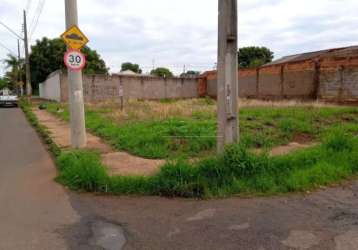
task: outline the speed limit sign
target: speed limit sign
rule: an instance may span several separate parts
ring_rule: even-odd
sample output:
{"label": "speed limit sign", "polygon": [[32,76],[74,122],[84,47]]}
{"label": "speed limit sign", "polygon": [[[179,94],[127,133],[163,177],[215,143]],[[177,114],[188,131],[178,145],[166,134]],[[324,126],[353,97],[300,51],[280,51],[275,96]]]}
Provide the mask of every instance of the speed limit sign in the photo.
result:
{"label": "speed limit sign", "polygon": [[79,51],[75,50],[70,50],[66,52],[64,56],[64,62],[67,68],[74,71],[78,71],[84,68],[86,64],[86,59],[84,54]]}

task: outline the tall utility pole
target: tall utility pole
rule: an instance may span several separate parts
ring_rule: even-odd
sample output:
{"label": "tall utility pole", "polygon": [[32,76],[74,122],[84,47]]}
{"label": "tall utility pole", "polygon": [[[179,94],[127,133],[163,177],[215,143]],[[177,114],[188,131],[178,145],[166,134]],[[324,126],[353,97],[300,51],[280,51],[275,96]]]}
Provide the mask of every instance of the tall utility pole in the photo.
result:
{"label": "tall utility pole", "polygon": [[26,90],[27,96],[31,97],[32,93],[31,78],[30,68],[29,51],[28,32],[27,27],[27,23],[26,12],[24,9],[23,13],[24,19],[24,39],[25,55],[26,73]]}
{"label": "tall utility pole", "polygon": [[20,45],[20,41],[18,38],[17,42],[18,52],[18,82],[20,89],[20,93],[21,97],[23,94],[22,77],[21,73],[21,69],[22,65],[20,64],[21,60]]}
{"label": "tall utility pole", "polygon": [[218,121],[217,144],[217,148],[218,152],[222,152],[227,144],[232,144],[238,142],[239,138],[238,117],[238,72],[237,41],[238,37],[237,22],[237,0],[219,0],[218,52]]}
{"label": "tall utility pole", "polygon": [[[87,142],[86,132],[85,127],[85,118],[84,107],[83,92],[82,71],[73,71],[69,69],[68,70],[69,97],[70,107],[71,143],[73,148],[82,148],[86,146]],[[68,29],[75,25],[78,25],[77,0],[65,0],[66,24],[66,28]]]}

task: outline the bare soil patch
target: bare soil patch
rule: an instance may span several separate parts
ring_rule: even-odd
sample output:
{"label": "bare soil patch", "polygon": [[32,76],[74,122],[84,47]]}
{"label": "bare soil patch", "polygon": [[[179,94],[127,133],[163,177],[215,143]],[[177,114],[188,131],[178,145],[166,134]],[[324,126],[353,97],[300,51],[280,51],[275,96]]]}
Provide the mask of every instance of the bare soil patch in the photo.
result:
{"label": "bare soil patch", "polygon": [[299,134],[295,134],[292,140],[292,142],[294,142],[300,144],[307,144],[312,143],[314,139],[312,135],[303,133],[297,133]]}
{"label": "bare soil patch", "polygon": [[163,160],[151,160],[133,156],[127,153],[123,152],[113,152],[111,153],[103,154],[102,159],[103,163],[108,167],[109,174],[114,176],[118,175],[127,176],[133,175],[138,176],[142,175],[147,176],[155,174],[159,170],[159,166],[163,165],[166,162]]}
{"label": "bare soil patch", "polygon": [[[110,175],[147,176],[153,174],[159,170],[160,166],[164,164],[164,160],[153,160],[136,157],[124,152],[116,152],[107,144],[98,137],[87,132],[88,143],[86,149],[94,150],[100,152],[101,154],[104,165],[108,168]],[[56,117],[45,110],[40,110],[33,107],[33,112],[37,117],[40,123],[47,128],[54,142],[62,149],[67,149],[71,147],[70,136],[70,127],[68,123]]]}
{"label": "bare soil patch", "polygon": [[297,150],[308,148],[313,146],[316,145],[312,143],[308,144],[303,144],[295,142],[294,142],[289,143],[289,144],[276,147],[272,149],[269,155],[272,156],[280,156],[288,154]]}
{"label": "bare soil patch", "polygon": [[[285,145],[281,145],[276,147],[273,147],[269,153],[270,156],[280,156],[285,155],[298,150],[303,149],[309,148],[315,146],[316,144],[313,139],[312,135],[306,134],[298,134],[293,137],[292,142],[289,143]],[[263,148],[258,148],[253,150],[254,153],[259,154],[263,152]]]}

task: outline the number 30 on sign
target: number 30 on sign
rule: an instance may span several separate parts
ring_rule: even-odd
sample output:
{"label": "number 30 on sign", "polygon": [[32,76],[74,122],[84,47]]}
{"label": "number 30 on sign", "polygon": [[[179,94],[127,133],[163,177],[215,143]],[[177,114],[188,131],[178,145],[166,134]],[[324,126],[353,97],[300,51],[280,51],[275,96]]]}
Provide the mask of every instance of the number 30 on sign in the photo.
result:
{"label": "number 30 on sign", "polygon": [[67,68],[74,71],[79,71],[83,69],[85,67],[86,63],[86,59],[84,54],[79,51],[74,50],[70,50],[66,52],[64,56],[64,62]]}

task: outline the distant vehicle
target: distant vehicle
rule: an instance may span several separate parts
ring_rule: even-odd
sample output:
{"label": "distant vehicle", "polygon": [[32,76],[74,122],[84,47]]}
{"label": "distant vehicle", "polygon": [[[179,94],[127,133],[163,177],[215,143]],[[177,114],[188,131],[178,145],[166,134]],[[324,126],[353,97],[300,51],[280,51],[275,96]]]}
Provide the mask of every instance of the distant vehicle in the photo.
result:
{"label": "distant vehicle", "polygon": [[13,94],[10,90],[6,89],[2,89],[4,90],[0,90],[0,106],[12,106],[17,107],[18,105],[18,99],[17,95]]}

